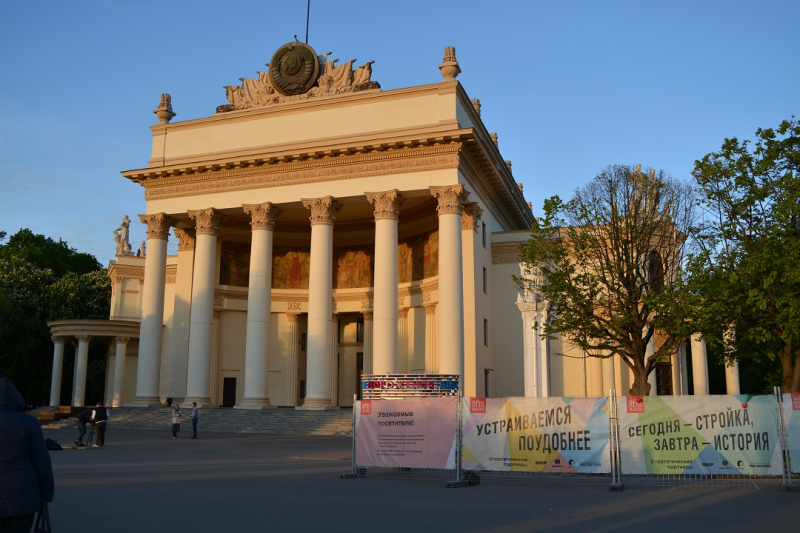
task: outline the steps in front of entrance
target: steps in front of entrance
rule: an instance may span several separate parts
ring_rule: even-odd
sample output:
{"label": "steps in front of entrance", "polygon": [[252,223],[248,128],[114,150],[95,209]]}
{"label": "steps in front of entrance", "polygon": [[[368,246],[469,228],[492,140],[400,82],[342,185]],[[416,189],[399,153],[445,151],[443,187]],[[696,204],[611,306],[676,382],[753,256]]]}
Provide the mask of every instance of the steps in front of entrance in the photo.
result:
{"label": "steps in front of entrance", "polygon": [[[219,408],[217,409],[201,409],[199,416],[199,431],[206,432],[269,434],[282,435],[313,435],[352,436],[352,411],[348,409],[340,409],[325,411],[299,411],[292,409],[252,410]],[[170,431],[172,420],[170,407],[119,407],[110,410],[109,429],[154,430]],[[191,431],[190,409],[182,410],[182,432]],[[47,428],[74,426],[74,419],[46,423]]]}

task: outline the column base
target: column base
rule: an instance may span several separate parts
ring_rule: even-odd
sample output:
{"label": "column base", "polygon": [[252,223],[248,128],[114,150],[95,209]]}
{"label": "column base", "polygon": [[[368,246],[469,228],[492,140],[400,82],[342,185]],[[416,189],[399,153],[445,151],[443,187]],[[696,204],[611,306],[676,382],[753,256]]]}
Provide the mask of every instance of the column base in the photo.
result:
{"label": "column base", "polygon": [[194,401],[198,408],[207,408],[205,409],[213,408],[217,408],[217,405],[211,405],[211,399],[208,397],[203,398],[199,397],[187,397],[179,404],[183,408],[191,408]]}
{"label": "column base", "polygon": [[278,409],[270,403],[269,398],[244,398],[239,405],[235,405],[233,409],[256,410],[265,410]]}
{"label": "column base", "polygon": [[320,399],[306,399],[303,404],[303,405],[295,407],[296,410],[329,410],[340,409],[337,407],[333,406],[330,400]]}
{"label": "column base", "polygon": [[162,407],[163,405],[159,397],[157,396],[150,396],[148,397],[135,397],[133,401],[126,405],[126,407]]}

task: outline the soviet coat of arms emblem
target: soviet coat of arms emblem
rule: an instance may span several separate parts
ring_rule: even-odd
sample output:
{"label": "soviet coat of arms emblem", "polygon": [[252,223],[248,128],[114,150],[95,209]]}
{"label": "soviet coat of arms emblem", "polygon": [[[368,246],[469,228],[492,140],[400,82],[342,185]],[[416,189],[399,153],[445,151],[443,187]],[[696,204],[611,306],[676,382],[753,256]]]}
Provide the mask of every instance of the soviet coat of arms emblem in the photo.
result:
{"label": "soviet coat of arms emblem", "polygon": [[285,96],[289,96],[303,93],[309,90],[316,81],[319,73],[319,63],[316,52],[309,45],[299,42],[294,42],[283,46],[276,51],[269,64],[269,77],[272,85],[276,91]]}

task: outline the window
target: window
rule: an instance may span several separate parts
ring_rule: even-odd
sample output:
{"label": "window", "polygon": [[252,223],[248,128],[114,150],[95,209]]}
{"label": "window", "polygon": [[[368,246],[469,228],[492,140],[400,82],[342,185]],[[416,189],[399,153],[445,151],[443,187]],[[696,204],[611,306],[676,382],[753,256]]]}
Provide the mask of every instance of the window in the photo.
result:
{"label": "window", "polygon": [[484,319],[483,327],[484,331],[484,345],[488,347],[488,319]]}
{"label": "window", "polygon": [[486,246],[486,223],[484,222],[482,222],[482,244],[485,249]]}
{"label": "window", "polygon": [[488,294],[487,270],[484,266],[483,271],[483,293]]}

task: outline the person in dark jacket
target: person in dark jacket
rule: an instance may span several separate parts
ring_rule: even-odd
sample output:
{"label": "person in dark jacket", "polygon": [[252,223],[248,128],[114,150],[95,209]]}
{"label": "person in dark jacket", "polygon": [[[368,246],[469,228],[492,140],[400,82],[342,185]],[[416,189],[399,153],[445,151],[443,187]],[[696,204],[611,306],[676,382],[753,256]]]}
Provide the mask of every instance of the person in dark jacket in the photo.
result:
{"label": "person in dark jacket", "polygon": [[94,410],[92,409],[86,409],[77,416],[77,428],[79,431],[79,435],[77,440],[75,440],[76,447],[84,447],[83,438],[86,433],[86,424],[91,421]]}
{"label": "person in dark jacket", "polygon": [[107,409],[103,406],[102,402],[98,402],[92,414],[92,422],[95,426],[97,439],[94,447],[104,446],[105,442],[105,432],[109,414]]}
{"label": "person in dark jacket", "polygon": [[0,378],[0,532],[28,532],[31,528],[35,513],[41,509],[43,502],[52,502],[54,494],[54,482],[51,462],[39,424],[32,416],[25,414],[25,403],[21,395],[8,378]]}

